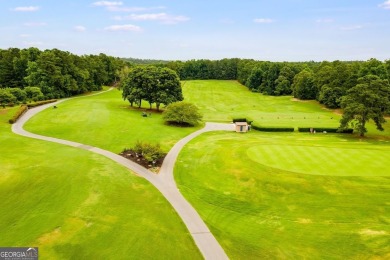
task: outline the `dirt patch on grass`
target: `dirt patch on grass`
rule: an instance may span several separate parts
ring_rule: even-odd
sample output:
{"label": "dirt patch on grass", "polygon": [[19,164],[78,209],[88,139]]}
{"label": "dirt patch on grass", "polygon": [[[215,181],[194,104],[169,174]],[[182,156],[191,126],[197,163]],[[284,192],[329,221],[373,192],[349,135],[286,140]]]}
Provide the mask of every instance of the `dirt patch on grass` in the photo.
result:
{"label": "dirt patch on grass", "polygon": [[333,109],[332,112],[337,115],[341,115],[339,116],[343,115],[342,109]]}
{"label": "dirt patch on grass", "polygon": [[38,238],[38,240],[39,244],[45,245],[54,241],[56,241],[60,238],[62,234],[61,231],[61,227],[58,226],[52,231],[48,233],[43,234],[42,236]]}
{"label": "dirt patch on grass", "polygon": [[379,236],[388,235],[388,232],[382,230],[382,231],[373,230],[369,229],[364,229],[359,232],[360,235],[371,236]]}
{"label": "dirt patch on grass", "polygon": [[312,222],[312,220],[310,219],[302,218],[298,218],[297,221],[298,223],[303,224],[311,224]]}
{"label": "dirt patch on grass", "polygon": [[136,153],[132,150],[130,149],[122,152],[119,155],[128,159],[142,166],[147,169],[151,170],[153,172],[158,173],[161,166],[163,162],[166,155],[166,154],[157,160],[156,160],[154,165],[146,160],[143,156]]}
{"label": "dirt patch on grass", "polygon": [[296,98],[291,98],[291,101],[295,102],[299,102],[306,103],[311,101],[309,100],[303,100]]}
{"label": "dirt patch on grass", "polygon": [[0,115],[5,114],[7,113],[9,109],[5,108],[7,109],[0,109]]}

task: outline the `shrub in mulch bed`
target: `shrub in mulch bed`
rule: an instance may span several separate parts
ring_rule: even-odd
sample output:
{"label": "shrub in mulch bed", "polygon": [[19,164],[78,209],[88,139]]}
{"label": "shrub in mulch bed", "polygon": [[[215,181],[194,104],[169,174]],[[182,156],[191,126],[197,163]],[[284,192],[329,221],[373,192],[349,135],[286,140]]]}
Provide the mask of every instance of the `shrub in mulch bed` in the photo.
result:
{"label": "shrub in mulch bed", "polygon": [[161,166],[166,155],[167,154],[161,154],[161,156],[157,159],[156,159],[154,164],[145,159],[145,157],[141,154],[135,152],[134,150],[130,149],[126,149],[119,154],[120,155],[144,167],[153,171],[158,170]]}

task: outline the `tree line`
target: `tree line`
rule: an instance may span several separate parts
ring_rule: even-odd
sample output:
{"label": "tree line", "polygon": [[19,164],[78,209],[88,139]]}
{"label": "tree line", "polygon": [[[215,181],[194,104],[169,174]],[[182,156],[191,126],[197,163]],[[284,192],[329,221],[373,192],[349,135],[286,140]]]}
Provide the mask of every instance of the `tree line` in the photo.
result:
{"label": "tree line", "polygon": [[302,100],[316,100],[330,108],[343,108],[343,115],[339,125],[341,130],[352,126],[362,137],[367,132],[366,123],[370,120],[374,121],[377,129],[383,131],[383,125],[386,121],[384,117],[390,113],[390,60],[383,62],[376,59],[371,59],[367,61],[353,61],[345,62],[341,61],[305,62],[280,62],[258,61],[247,59],[226,59],[218,61],[202,60],[193,60],[185,62],[175,61],[164,65],[176,71],[182,80],[199,79],[213,79],[236,80],[248,87],[251,91],[273,96],[290,95]]}
{"label": "tree line", "polygon": [[102,85],[110,85],[119,80],[119,71],[128,64],[123,60],[102,54],[96,55],[87,55],[79,56],[68,52],[55,49],[42,51],[34,47],[26,49],[11,48],[4,50],[0,48],[0,96],[8,95],[11,100],[24,101],[22,97],[26,96],[26,100],[31,99],[35,100],[59,98],[67,97],[83,93],[102,89]]}
{"label": "tree line", "polygon": [[[135,66],[134,61],[130,62],[103,54],[78,56],[65,51],[55,49],[42,51],[36,48],[21,49],[15,48],[10,48],[6,50],[0,50],[0,103],[4,106],[8,104],[25,102],[31,100],[61,98],[101,89],[103,85],[110,85],[120,80],[120,86],[125,85],[123,98],[138,105],[144,100],[158,107],[162,104],[168,104],[183,99],[178,80],[206,79],[237,80],[252,91],[274,96],[291,95],[299,99],[314,99],[330,108],[343,108],[345,112],[341,126],[345,126],[351,121],[357,121],[361,132],[365,131],[365,122],[371,119],[377,124],[377,128],[381,129],[385,114],[390,112],[390,60],[383,62],[376,59],[371,59],[367,61],[280,62],[258,61],[251,59],[238,59],[173,61],[167,62],[148,60],[144,62],[136,59],[137,63],[147,64],[157,62],[153,68],[145,65]],[[138,67],[148,67],[142,70]],[[162,81],[158,80],[162,76]]]}
{"label": "tree line", "polygon": [[341,98],[346,95],[347,91],[358,83],[358,79],[370,75],[378,76],[382,80],[390,80],[390,60],[383,62],[376,59],[371,59],[367,61],[335,61],[331,62],[327,61],[319,62],[280,62],[258,61],[250,59],[235,59],[207,60],[173,61],[163,65],[177,72],[181,80],[207,79],[237,80],[242,84],[248,87],[251,91],[273,96],[292,95],[296,98],[306,100],[311,99],[315,99],[329,108],[341,108]]}
{"label": "tree line", "polygon": [[[291,95],[299,99],[315,99],[329,108],[341,108],[341,98],[346,95],[347,91],[358,83],[358,79],[368,75],[374,75],[384,80],[390,80],[390,59],[384,62],[374,59],[366,61],[357,61],[345,62],[341,61],[305,62],[280,62],[258,61],[251,59],[234,59],[174,61],[166,62],[136,59],[138,64],[155,63],[155,67],[164,67],[174,70],[181,80],[205,79],[237,80],[252,91],[274,96]],[[29,99],[44,99],[61,98],[101,89],[103,85],[109,85],[126,78],[131,68],[135,66],[131,59],[121,59],[108,56],[104,54],[78,56],[68,52],[55,49],[42,51],[34,47],[26,49],[11,48],[6,50],[0,50],[0,88],[5,89],[19,101],[25,96]],[[34,96],[31,93],[31,89],[27,89],[29,93],[22,93],[18,90],[8,90],[20,88],[23,92],[26,87],[33,87]],[[4,90],[0,94],[4,97]],[[38,87],[42,94],[37,92]]]}

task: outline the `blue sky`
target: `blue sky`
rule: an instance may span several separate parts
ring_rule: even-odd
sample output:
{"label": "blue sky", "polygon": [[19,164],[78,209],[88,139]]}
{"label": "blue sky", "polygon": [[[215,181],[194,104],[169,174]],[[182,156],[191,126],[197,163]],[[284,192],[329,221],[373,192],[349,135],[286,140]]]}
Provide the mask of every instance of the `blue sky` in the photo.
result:
{"label": "blue sky", "polygon": [[5,49],[11,47],[25,48],[33,46],[42,49],[56,48],[78,54],[92,54],[105,53],[112,56],[173,60],[233,58],[231,57],[276,61],[366,60],[373,57],[381,60],[390,59],[390,0],[262,0],[207,0],[188,1],[184,0],[134,1],[130,0],[100,1],[69,0],[65,1],[43,0],[0,0],[0,48]]}

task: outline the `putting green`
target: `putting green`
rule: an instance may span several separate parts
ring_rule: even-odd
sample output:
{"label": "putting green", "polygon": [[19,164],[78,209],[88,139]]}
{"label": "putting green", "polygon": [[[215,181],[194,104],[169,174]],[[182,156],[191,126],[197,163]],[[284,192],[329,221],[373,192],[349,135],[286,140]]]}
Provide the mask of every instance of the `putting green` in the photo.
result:
{"label": "putting green", "polygon": [[247,156],[253,161],[271,167],[282,170],[299,173],[319,175],[348,176],[390,176],[390,171],[383,166],[390,164],[390,151],[382,149],[373,149],[366,146],[360,147],[333,147],[317,146],[314,141],[311,145],[257,145],[252,147],[247,150]]}

